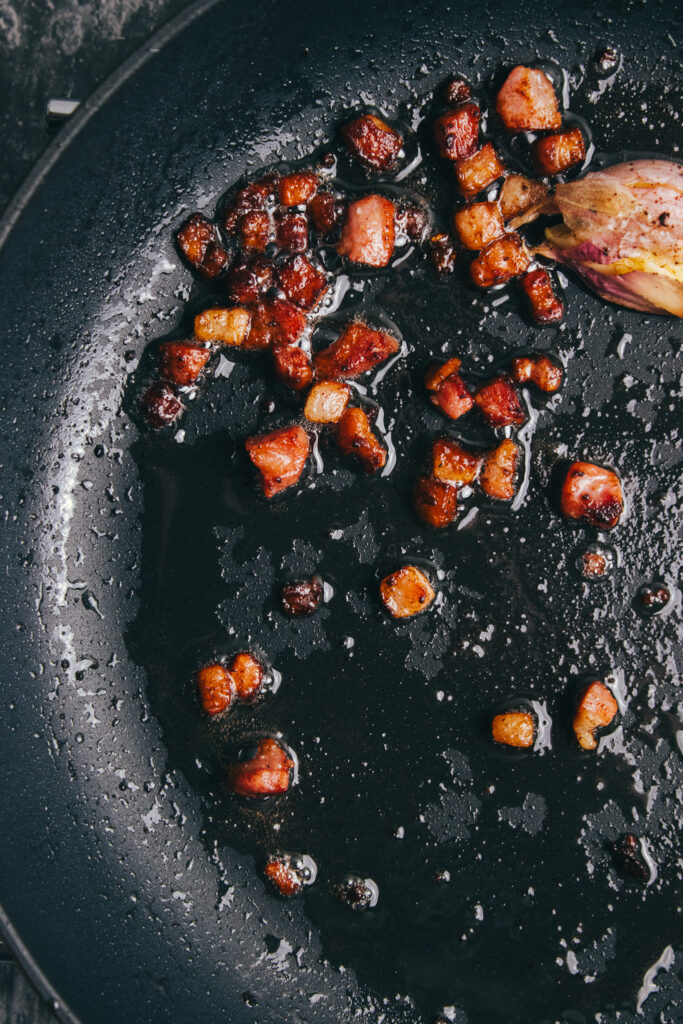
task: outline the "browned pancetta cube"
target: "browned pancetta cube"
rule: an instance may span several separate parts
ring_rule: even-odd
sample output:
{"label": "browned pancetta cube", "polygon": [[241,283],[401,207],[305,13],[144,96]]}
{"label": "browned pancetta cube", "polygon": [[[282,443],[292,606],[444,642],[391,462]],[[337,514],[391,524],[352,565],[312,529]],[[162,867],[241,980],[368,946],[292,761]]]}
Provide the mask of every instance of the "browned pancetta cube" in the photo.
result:
{"label": "browned pancetta cube", "polygon": [[323,272],[312,264],[305,256],[299,254],[290,257],[277,268],[277,277],[278,283],[288,299],[304,309],[311,310],[317,305],[328,286],[327,278]]}
{"label": "browned pancetta cube", "polygon": [[273,347],[273,361],[275,374],[280,382],[294,391],[300,391],[311,385],[313,377],[313,370],[309,355],[300,348],[290,345],[280,344]]}
{"label": "browned pancetta cube", "polygon": [[278,182],[278,175],[270,174],[259,180],[248,184],[237,191],[224,211],[223,218],[224,227],[229,234],[236,234],[245,215],[258,211],[264,211],[275,198]]}
{"label": "browned pancetta cube", "polygon": [[482,414],[490,425],[494,427],[501,427],[524,423],[526,417],[513,384],[507,376],[499,376],[481,385],[475,393],[474,400]]}
{"label": "browned pancetta cube", "polygon": [[365,114],[342,126],[341,134],[351,155],[368,168],[381,172],[390,169],[395,163],[403,143],[402,136],[379,118],[370,114]]}
{"label": "browned pancetta cube", "polygon": [[533,143],[532,149],[535,166],[540,173],[547,176],[553,176],[561,173],[584,160],[586,155],[586,148],[584,139],[580,127],[575,128],[540,138]]}
{"label": "browned pancetta cube", "polygon": [[479,128],[480,112],[479,107],[473,103],[465,103],[453,109],[449,110],[436,119],[434,129],[436,142],[442,158],[454,161],[466,158],[472,155],[477,148]]}
{"label": "browned pancetta cube", "polygon": [[425,574],[414,565],[405,565],[383,579],[380,584],[380,595],[382,603],[387,612],[394,618],[402,618],[411,617],[427,609],[436,596],[429,580]]}
{"label": "browned pancetta cube", "polygon": [[340,239],[336,247],[338,253],[355,263],[378,268],[386,266],[393,256],[395,243],[395,204],[384,196],[373,194],[350,203],[347,209]]}
{"label": "browned pancetta cube", "polygon": [[525,272],[520,279],[521,286],[529,302],[533,319],[537,324],[547,324],[562,321],[564,314],[564,305],[556,296],[550,276],[546,269],[539,269]]}
{"label": "browned pancetta cube", "polygon": [[231,704],[235,696],[236,691],[234,679],[229,671],[220,663],[214,663],[203,667],[197,672],[197,689],[200,702],[205,712],[211,716],[224,712]]}
{"label": "browned pancetta cube", "polygon": [[438,439],[432,445],[432,472],[435,478],[444,482],[460,486],[471,485],[476,479],[483,462],[483,455],[465,448],[458,442],[447,439]]}
{"label": "browned pancetta cube", "polygon": [[308,202],[315,196],[319,182],[318,175],[312,171],[302,171],[283,176],[278,183],[278,193],[280,202],[283,206],[290,207],[302,205]]}
{"label": "browned pancetta cube", "polygon": [[296,424],[269,433],[248,438],[245,444],[249,457],[261,475],[261,484],[264,495],[269,498],[296,484],[300,478],[310,451],[310,439],[305,430]]}
{"label": "browned pancetta cube", "polygon": [[252,211],[241,218],[239,225],[239,231],[242,249],[263,253],[273,237],[273,227],[270,214],[265,211]]}
{"label": "browned pancetta cube", "polygon": [[263,680],[263,668],[260,662],[249,652],[237,653],[231,662],[229,671],[235,685],[238,700],[248,702],[254,699],[260,692]]}
{"label": "browned pancetta cube", "polygon": [[308,222],[305,215],[289,211],[275,214],[276,228],[276,240],[279,247],[292,253],[302,253],[308,248]]}
{"label": "browned pancetta cube", "polygon": [[387,332],[373,329],[361,321],[355,321],[347,325],[338,339],[326,348],[316,353],[313,359],[316,375],[320,379],[352,379],[371,369],[399,351],[399,342]]}
{"label": "browned pancetta cube", "polygon": [[257,752],[251,759],[235,763],[230,767],[227,777],[228,787],[234,792],[245,797],[256,798],[282,794],[289,789],[294,763],[277,741],[271,738],[259,740]]}
{"label": "browned pancetta cube", "polygon": [[255,303],[273,284],[273,263],[262,256],[256,256],[250,259],[241,259],[235,262],[229,271],[227,279],[228,289],[231,299],[235,302],[246,304]]}
{"label": "browned pancetta cube", "polygon": [[611,470],[591,463],[577,461],[570,466],[565,477],[560,496],[561,511],[567,518],[574,519],[604,530],[611,529],[617,525],[622,514],[624,505],[621,484],[618,475]]}
{"label": "browned pancetta cube", "polygon": [[562,120],[553,86],[546,74],[539,69],[518,65],[511,70],[498,93],[496,104],[497,111],[507,130],[512,133],[543,130],[557,130],[561,125]]}
{"label": "browned pancetta cube", "polygon": [[470,156],[457,161],[455,165],[455,171],[458,187],[462,195],[467,199],[471,199],[484,189],[488,187],[502,175],[505,169],[493,145],[488,141],[484,146]]}
{"label": "browned pancetta cube", "polygon": [[531,382],[542,391],[549,393],[555,392],[561,387],[563,376],[562,368],[545,355],[517,357],[512,360],[512,379],[518,383]]}
{"label": "browned pancetta cube", "polygon": [[219,275],[226,267],[229,261],[228,254],[221,244],[217,230],[214,225],[201,214],[195,213],[181,226],[176,236],[178,245],[187,262],[205,277],[210,279]]}
{"label": "browned pancetta cube", "polygon": [[618,704],[611,691],[602,681],[593,681],[587,686],[582,695],[577,708],[573,722],[573,729],[579,744],[585,750],[595,750],[598,742],[595,734],[596,729],[610,725],[618,711]]}
{"label": "browned pancetta cube", "polygon": [[265,350],[281,344],[292,345],[299,339],[307,324],[306,314],[298,307],[287,300],[276,297],[269,297],[252,307],[251,326],[242,347],[248,350]]}
{"label": "browned pancetta cube", "polygon": [[497,202],[482,202],[480,203],[471,203],[457,210],[454,215],[454,228],[460,242],[463,247],[470,250],[480,250],[505,234],[503,221]]}
{"label": "browned pancetta cube", "polygon": [[308,215],[316,230],[324,236],[330,235],[341,219],[344,205],[329,192],[320,192],[309,201],[307,208]]}
{"label": "browned pancetta cube", "polygon": [[470,273],[474,284],[481,288],[487,288],[507,281],[522,274],[526,269],[530,260],[528,252],[520,236],[515,233],[509,233],[493,242],[474,259],[470,266]]}
{"label": "browned pancetta cube", "polygon": [[469,100],[471,96],[471,90],[469,85],[463,77],[459,76],[455,76],[447,82],[443,90],[443,96],[445,104],[452,107]]}
{"label": "browned pancetta cube", "polygon": [[186,386],[194,383],[206,364],[211,354],[209,349],[200,347],[184,342],[167,342],[160,345],[159,350],[159,359],[160,375],[166,380],[179,386]]}
{"label": "browned pancetta cube", "polygon": [[364,410],[357,408],[351,408],[347,407],[336,426],[335,439],[340,449],[344,454],[355,456],[360,462],[366,472],[373,473],[380,469],[386,464],[387,452],[372,431],[368,418]]}
{"label": "browned pancetta cube", "polygon": [[160,429],[171,424],[182,413],[183,407],[175,389],[171,384],[163,381],[155,381],[142,396],[141,403],[142,412],[148,424],[154,429]]}
{"label": "browned pancetta cube", "polygon": [[509,501],[514,498],[516,491],[516,480],[518,471],[522,458],[522,450],[520,445],[510,439],[504,439],[497,447],[487,454],[480,477],[479,482],[482,489],[491,499],[502,501]]}
{"label": "browned pancetta cube", "polygon": [[528,712],[511,711],[497,714],[492,720],[492,734],[495,742],[506,745],[519,748],[528,748],[533,746],[535,733],[535,724],[533,715]]}
{"label": "browned pancetta cube", "polygon": [[465,414],[472,408],[474,401],[468,389],[457,371],[451,374],[442,381],[430,397],[431,402],[445,415],[451,419],[455,420]]}
{"label": "browned pancetta cube", "polygon": [[251,317],[248,311],[240,307],[223,308],[213,307],[205,310],[196,316],[194,322],[194,334],[197,340],[214,343],[219,343],[237,347],[241,346],[244,342],[248,332]]}
{"label": "browned pancetta cube", "polygon": [[304,416],[310,422],[318,424],[328,424],[338,422],[347,406],[350,396],[350,387],[342,382],[330,380],[315,384],[308,395],[304,409]]}
{"label": "browned pancetta cube", "polygon": [[416,481],[413,491],[413,499],[416,512],[420,519],[428,525],[437,528],[443,528],[449,525],[454,519],[457,513],[457,493],[456,488],[428,474],[422,474]]}
{"label": "browned pancetta cube", "polygon": [[457,258],[457,253],[455,245],[449,234],[445,233],[439,233],[432,236],[429,241],[428,247],[429,257],[432,264],[437,272],[441,276],[446,276],[454,271]]}

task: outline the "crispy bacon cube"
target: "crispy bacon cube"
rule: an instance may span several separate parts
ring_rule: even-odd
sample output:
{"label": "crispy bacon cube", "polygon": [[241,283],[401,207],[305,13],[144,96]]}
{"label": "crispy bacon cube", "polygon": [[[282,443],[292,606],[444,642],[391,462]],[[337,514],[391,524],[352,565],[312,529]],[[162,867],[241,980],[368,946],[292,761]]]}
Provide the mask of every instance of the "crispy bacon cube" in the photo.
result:
{"label": "crispy bacon cube", "polygon": [[295,391],[300,391],[311,385],[313,377],[313,370],[309,355],[300,348],[288,345],[276,345],[273,349],[273,356],[274,370],[278,380],[287,387]]}
{"label": "crispy bacon cube", "polygon": [[596,729],[610,725],[618,711],[618,704],[611,691],[602,681],[592,681],[583,693],[577,708],[573,722],[573,729],[579,744],[584,750],[595,750],[598,744],[595,734]]}
{"label": "crispy bacon cube", "polygon": [[257,696],[261,688],[263,680],[263,668],[259,661],[250,653],[243,652],[237,654],[231,662],[229,671],[234,683],[237,697],[241,701],[249,702]]}
{"label": "crispy bacon cube", "polygon": [[413,489],[413,500],[415,509],[418,516],[427,525],[437,528],[443,528],[449,525],[454,519],[457,513],[457,495],[456,488],[428,474],[422,474],[417,480]]}
{"label": "crispy bacon cube", "polygon": [[280,596],[282,609],[285,614],[291,617],[302,617],[311,615],[315,612],[323,598],[323,585],[317,577],[294,581],[286,584],[282,587]]}
{"label": "crispy bacon cube", "polygon": [[276,214],[276,240],[279,247],[292,253],[302,253],[308,248],[308,222],[306,216],[289,211],[284,212]]}
{"label": "crispy bacon cube", "polygon": [[435,137],[439,152],[442,158],[453,161],[463,159],[472,155],[477,147],[479,129],[480,111],[477,105],[470,102],[447,111],[437,118],[434,127]]}
{"label": "crispy bacon cube", "polygon": [[337,225],[341,219],[343,204],[339,201],[330,192],[320,192],[308,202],[307,212],[316,230],[324,236],[329,235]]}
{"label": "crispy bacon cube", "polygon": [[505,169],[493,145],[488,141],[484,146],[470,156],[455,162],[455,171],[458,187],[461,193],[466,199],[470,199],[489,186],[503,174]]}
{"label": "crispy bacon cube", "polygon": [[380,584],[380,598],[385,609],[394,618],[411,617],[427,609],[436,596],[428,578],[421,570],[412,565],[405,565],[383,579]]}
{"label": "crispy bacon cube", "polygon": [[533,715],[526,712],[515,712],[511,711],[496,715],[492,722],[492,734],[495,742],[509,746],[520,748],[528,748],[534,745],[535,724]]}
{"label": "crispy bacon cube", "polygon": [[265,211],[252,211],[242,217],[239,223],[239,232],[243,249],[263,253],[273,236],[273,229],[270,214]]}
{"label": "crispy bacon cube", "polygon": [[439,366],[434,367],[429,370],[425,378],[425,385],[428,391],[432,392],[430,399],[432,403],[451,419],[456,419],[468,412],[474,404],[472,397],[459,374],[460,361],[457,357],[449,360]]}
{"label": "crispy bacon cube", "polygon": [[461,360],[457,357],[453,357],[442,363],[431,364],[425,376],[424,383],[427,390],[433,392],[437,391],[441,384],[450,376],[459,372],[461,364]]}
{"label": "crispy bacon cube", "polygon": [[519,383],[530,381],[543,391],[547,393],[555,392],[561,387],[563,376],[562,368],[545,355],[518,357],[512,360],[512,379]]}
{"label": "crispy bacon cube", "polygon": [[507,376],[500,376],[482,385],[475,393],[474,400],[483,415],[492,427],[501,427],[524,423],[526,417],[513,384]]}
{"label": "crispy bacon cube", "polygon": [[605,530],[615,528],[623,511],[623,495],[619,478],[612,470],[590,463],[576,461],[569,467],[562,487],[560,500],[561,510],[565,516]]}
{"label": "crispy bacon cube", "polygon": [[316,375],[319,379],[352,379],[371,369],[399,351],[399,343],[395,338],[386,332],[373,329],[361,321],[356,321],[347,325],[338,339],[326,348],[316,353],[313,358]]}
{"label": "crispy bacon cube", "polygon": [[262,256],[257,256],[248,260],[242,259],[234,263],[228,274],[227,283],[230,296],[233,301],[247,305],[255,302],[273,285],[273,264]]}
{"label": "crispy bacon cube", "polygon": [[180,414],[183,407],[174,388],[168,383],[161,381],[155,381],[147,390],[142,397],[141,406],[144,417],[150,426],[154,429],[160,429],[172,423]]}
{"label": "crispy bacon cube", "polygon": [[556,296],[549,273],[544,269],[537,269],[523,274],[520,281],[521,286],[529,302],[533,319],[537,324],[547,324],[562,321],[564,314],[564,305]]}
{"label": "crispy bacon cube", "polygon": [[367,416],[363,409],[353,407],[345,410],[336,426],[335,439],[340,449],[344,454],[355,456],[360,462],[367,473],[374,473],[385,465],[387,457],[387,452],[373,433]]}
{"label": "crispy bacon cube", "polygon": [[259,740],[257,754],[249,760],[235,763],[229,769],[227,779],[228,787],[235,793],[246,797],[255,798],[282,794],[289,789],[294,763],[276,740],[269,738]]}
{"label": "crispy bacon cube", "polygon": [[395,163],[403,143],[402,136],[379,118],[370,114],[365,114],[341,127],[341,134],[351,155],[369,169],[382,172],[391,168]]}
{"label": "crispy bacon cube", "polygon": [[519,174],[511,174],[505,178],[498,201],[503,218],[506,223],[512,221],[512,226],[516,228],[526,223],[527,219],[533,219],[537,213],[546,212],[546,206],[552,202],[547,185]]}
{"label": "crispy bacon cube", "polygon": [[177,233],[176,237],[178,245],[187,262],[204,276],[209,279],[217,277],[226,266],[229,260],[228,254],[221,244],[217,230],[214,225],[201,214],[195,213],[183,224]]}
{"label": "crispy bacon cube", "polygon": [[555,130],[561,126],[562,120],[553,86],[548,77],[539,69],[518,65],[511,70],[498,93],[496,104],[497,111],[508,132],[515,133],[526,131]]}
{"label": "crispy bacon cube", "polygon": [[229,234],[237,234],[244,217],[251,213],[265,210],[274,199],[279,177],[275,174],[269,174],[262,179],[250,183],[238,190],[224,212],[223,219],[224,227]]}
{"label": "crispy bacon cube", "polygon": [[304,417],[310,422],[321,424],[335,423],[339,421],[348,403],[350,396],[350,389],[348,385],[337,381],[323,381],[313,386],[308,396],[304,408]]}
{"label": "crispy bacon cube", "polygon": [[457,210],[454,215],[454,228],[461,244],[464,248],[472,250],[480,250],[505,234],[503,221],[497,202],[482,202],[469,204]]}
{"label": "crispy bacon cube", "polygon": [[328,286],[325,274],[314,266],[305,256],[299,254],[290,257],[277,268],[277,279],[280,287],[290,301],[307,310],[313,309],[322,297]]}
{"label": "crispy bacon cube", "polygon": [[526,269],[530,261],[528,252],[520,236],[514,233],[510,233],[493,242],[474,259],[470,266],[470,273],[474,284],[481,288],[487,288],[497,284],[503,283],[523,273]]}
{"label": "crispy bacon cube", "polygon": [[510,501],[515,497],[517,472],[522,458],[522,447],[510,439],[504,439],[497,447],[487,454],[484,463],[479,482],[482,489],[491,499],[502,501]]}
{"label": "crispy bacon cube", "polygon": [[446,233],[437,233],[430,238],[428,248],[430,260],[435,269],[440,276],[446,276],[454,271],[457,258],[457,254],[455,246],[450,236]]}
{"label": "crispy bacon cube", "polygon": [[248,332],[251,317],[248,311],[239,307],[225,308],[212,307],[197,315],[194,321],[194,335],[197,340],[212,343],[219,343],[237,347],[241,346],[244,342]]}
{"label": "crispy bacon cube", "polygon": [[206,364],[212,352],[207,348],[203,348],[183,342],[167,342],[160,345],[159,350],[159,357],[160,375],[165,379],[179,386],[186,386],[194,383]]}
{"label": "crispy bacon cube", "polygon": [[300,875],[293,866],[290,859],[286,857],[269,858],[264,868],[264,875],[273,886],[284,896],[289,898],[298,894],[302,891],[304,883]]}
{"label": "crispy bacon cube", "polygon": [[458,442],[446,439],[438,439],[432,445],[432,472],[435,478],[446,483],[463,486],[472,484],[476,479],[483,462],[483,455],[465,448]]}
{"label": "crispy bacon cube", "polygon": [[230,672],[219,662],[202,667],[197,673],[197,685],[199,700],[205,712],[212,716],[224,712],[232,703],[236,693],[235,682]]}
{"label": "crispy bacon cube", "polygon": [[305,430],[297,424],[265,434],[248,438],[245,444],[249,457],[261,475],[261,484],[264,495],[269,498],[296,484],[300,478],[310,451],[310,439]]}
{"label": "crispy bacon cube", "polygon": [[386,266],[392,258],[395,244],[395,206],[390,200],[382,196],[374,194],[355,201],[348,206],[340,240],[336,247],[338,253],[349,258],[352,262],[378,268]]}
{"label": "crispy bacon cube", "polygon": [[464,78],[460,76],[455,76],[447,82],[444,88],[443,93],[444,102],[449,106],[455,106],[470,99],[471,95],[470,87]]}
{"label": "crispy bacon cube", "polygon": [[280,203],[284,206],[289,207],[302,205],[310,201],[316,193],[319,182],[318,175],[311,171],[302,171],[283,176],[278,183],[278,191]]}
{"label": "crispy bacon cube", "polygon": [[245,348],[262,350],[279,345],[292,345],[296,343],[307,326],[307,315],[298,307],[284,299],[276,297],[264,298],[265,299],[254,307],[250,331],[244,344]]}
{"label": "crispy bacon cube", "polygon": [[584,139],[580,127],[575,128],[540,138],[535,141],[532,146],[533,159],[538,172],[547,176],[556,175],[583,161],[586,155],[586,148]]}

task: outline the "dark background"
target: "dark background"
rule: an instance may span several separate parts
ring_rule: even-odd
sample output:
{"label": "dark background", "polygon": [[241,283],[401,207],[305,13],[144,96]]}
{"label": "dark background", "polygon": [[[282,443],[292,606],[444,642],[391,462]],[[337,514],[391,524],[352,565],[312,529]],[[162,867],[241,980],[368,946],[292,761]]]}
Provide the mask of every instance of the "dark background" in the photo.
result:
{"label": "dark background", "polygon": [[[45,110],[49,98],[84,99],[134,50],[153,34],[164,22],[189,5],[188,0],[24,0],[0,0],[0,209],[2,213],[52,136],[46,131]],[[50,1024],[55,1020],[14,963],[0,937],[0,1024]]]}

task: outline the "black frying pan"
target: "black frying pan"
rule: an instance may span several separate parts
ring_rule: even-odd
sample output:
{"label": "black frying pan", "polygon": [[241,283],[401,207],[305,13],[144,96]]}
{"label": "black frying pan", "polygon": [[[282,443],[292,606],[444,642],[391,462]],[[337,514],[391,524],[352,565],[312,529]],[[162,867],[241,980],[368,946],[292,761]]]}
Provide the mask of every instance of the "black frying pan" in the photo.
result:
{"label": "black frying pan", "polygon": [[[242,452],[243,437],[268,421],[263,399],[274,397],[275,419],[293,414],[286,397],[246,362],[214,381],[184,417],[184,442],[139,432],[135,411],[149,341],[182,329],[185,292],[192,282],[173,249],[172,232],[189,209],[212,209],[228,185],[264,163],[299,157],[331,135],[345,108],[370,101],[404,122],[452,70],[461,70],[486,90],[501,65],[551,59],[585,80],[573,90],[572,109],[592,122],[597,150],[672,153],[679,142],[675,10],[666,3],[595,5],[549,3],[535,13],[511,4],[201,4],[168,28],[87,105],[41,164],[2,225],[0,316],[5,338],[1,404],[4,529],[3,699],[0,705],[0,893],[3,931],[65,1022],[428,1021],[441,1011],[460,1024],[562,1021],[681,1021],[679,748],[679,603],[661,619],[640,619],[631,603],[639,583],[656,578],[680,582],[680,325],[607,306],[572,283],[567,286],[568,316],[563,330],[532,331],[514,299],[495,308],[460,284],[439,285],[414,263],[370,289],[372,303],[392,318],[410,347],[409,358],[387,377],[381,400],[393,411],[399,463],[391,477],[368,483],[325,451],[326,472],[269,509],[256,494]],[[519,513],[482,511],[467,529],[435,536],[412,519],[408,485],[428,440],[443,427],[418,398],[422,365],[447,342],[481,367],[527,345],[564,355],[569,369],[561,403],[537,423],[529,493]],[[560,521],[549,498],[553,469],[566,454],[615,463],[628,481],[629,519],[613,538],[621,565],[609,581],[586,591],[573,571],[574,557],[591,539]],[[206,726],[196,707],[190,675],[200,659],[247,644],[264,651],[284,677],[279,691],[255,711],[236,713],[221,731]],[[301,783],[286,799],[254,810],[225,795],[220,766],[253,735],[280,730],[301,758]],[[624,691],[622,730],[597,759],[576,754],[565,725],[576,678],[611,671]],[[377,578],[406,552],[443,572],[444,607],[435,616],[397,627],[382,618],[375,601]],[[497,756],[486,739],[490,714],[502,700],[520,694],[545,702],[554,720],[553,749],[526,759]],[[314,855],[320,879],[299,902],[284,903],[267,892],[257,869],[277,846]],[[317,618],[293,627],[275,609],[278,582],[316,569],[335,585],[335,597]],[[649,889],[623,880],[611,863],[607,845],[627,829],[648,837],[659,875]],[[377,909],[354,916],[334,901],[331,887],[350,870],[373,877],[381,890]],[[591,56],[607,42],[624,51],[618,83],[594,105]],[[429,198],[443,214],[450,205],[446,185]]]}

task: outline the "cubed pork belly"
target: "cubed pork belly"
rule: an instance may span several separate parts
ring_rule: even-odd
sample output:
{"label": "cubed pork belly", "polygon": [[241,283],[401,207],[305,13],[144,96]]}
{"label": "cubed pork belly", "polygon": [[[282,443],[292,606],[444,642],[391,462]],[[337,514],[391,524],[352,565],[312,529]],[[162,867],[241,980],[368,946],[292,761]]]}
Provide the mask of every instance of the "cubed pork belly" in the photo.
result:
{"label": "cubed pork belly", "polygon": [[470,275],[475,285],[480,288],[488,288],[505,282],[522,274],[526,269],[530,261],[527,249],[519,235],[515,233],[508,233],[492,243],[473,260],[470,266]]}
{"label": "cubed pork belly", "polygon": [[266,738],[259,741],[256,754],[251,759],[234,763],[228,771],[227,780],[228,787],[237,794],[252,798],[265,797],[282,794],[289,789],[294,763],[277,741],[271,738]]}
{"label": "cubed pork belly", "polygon": [[513,358],[511,375],[513,380],[518,383],[530,382],[546,393],[553,393],[561,388],[563,377],[562,368],[545,355],[537,355]]}
{"label": "cubed pork belly", "polygon": [[320,580],[314,577],[307,579],[293,581],[284,585],[281,590],[281,606],[284,613],[291,617],[302,617],[312,615],[321,603],[323,596],[323,587]]}
{"label": "cubed pork belly", "polygon": [[252,306],[252,315],[250,329],[244,342],[244,348],[252,350],[264,350],[280,345],[295,345],[308,324],[306,314],[297,306],[285,299],[277,297],[268,297]]}
{"label": "cubed pork belly", "polygon": [[455,232],[462,246],[470,250],[481,250],[505,234],[505,230],[501,213],[497,202],[482,202],[480,203],[471,203],[457,210],[454,214],[453,220]]}
{"label": "cubed pork belly", "polygon": [[329,235],[341,220],[344,206],[331,192],[320,192],[309,201],[307,208],[307,213],[316,230],[323,236]]}
{"label": "cubed pork belly", "polygon": [[511,70],[497,95],[496,109],[504,125],[509,132],[516,133],[525,131],[556,130],[561,126],[562,120],[552,83],[545,73],[539,69],[518,65]]}
{"label": "cubed pork belly", "polygon": [[294,391],[300,391],[310,386],[313,378],[313,370],[309,354],[298,347],[284,344],[278,344],[273,347],[273,363],[275,375],[282,384]]}
{"label": "cubed pork belly", "polygon": [[474,401],[482,414],[490,425],[494,427],[503,427],[523,423],[526,418],[525,413],[513,384],[507,376],[502,375],[482,384],[475,392]]}
{"label": "cubed pork belly", "polygon": [[227,283],[229,295],[234,302],[247,305],[256,302],[274,283],[272,262],[261,255],[258,255],[250,259],[240,259],[233,264],[227,276]]}
{"label": "cubed pork belly", "polygon": [[455,519],[457,512],[457,492],[455,487],[436,478],[429,474],[423,474],[418,477],[413,489],[413,500],[415,509],[418,516],[427,525],[437,528],[443,528],[447,526]]}
{"label": "cubed pork belly", "polygon": [[183,410],[182,404],[174,387],[169,383],[162,381],[156,381],[144,393],[141,400],[141,407],[144,418],[153,429],[160,429],[173,423]]}
{"label": "cubed pork belly", "polygon": [[177,233],[176,237],[178,245],[186,261],[195,269],[208,279],[216,278],[226,267],[229,261],[229,255],[221,244],[217,229],[203,214],[195,213],[183,224]]}
{"label": "cubed pork belly", "polygon": [[351,155],[369,169],[381,172],[389,170],[396,162],[403,143],[402,136],[382,120],[374,115],[366,113],[341,127],[341,134]]}
{"label": "cubed pork belly", "polygon": [[304,884],[300,875],[292,865],[290,858],[286,857],[271,857],[267,862],[264,868],[264,874],[267,880],[284,896],[289,898],[298,894],[302,891]]}
{"label": "cubed pork belly", "polygon": [[[474,401],[471,394],[465,384],[457,370],[443,377],[434,388],[427,384],[428,390],[431,390],[430,400],[444,415],[454,420],[465,414],[473,407]],[[449,360],[446,365],[453,364],[460,360]],[[429,375],[427,379],[433,379],[437,374]]]}
{"label": "cubed pork belly", "polygon": [[314,385],[308,395],[304,409],[304,417],[310,422],[318,424],[329,424],[338,422],[347,406],[350,396],[350,389],[348,385],[338,381],[323,381]]}
{"label": "cubed pork belly", "polygon": [[436,596],[429,580],[425,574],[414,565],[405,565],[383,579],[380,584],[380,598],[385,609],[394,618],[404,618],[411,617],[427,609]]}
{"label": "cubed pork belly", "polygon": [[159,368],[161,377],[178,386],[188,386],[196,381],[211,355],[210,349],[201,347],[185,342],[165,342],[159,346]]}
{"label": "cubed pork belly", "polygon": [[492,144],[488,142],[477,151],[470,156],[456,161],[455,166],[455,174],[459,190],[466,199],[471,199],[498,179],[504,172],[505,168]]}
{"label": "cubed pork belly", "polygon": [[438,439],[432,445],[432,475],[440,481],[461,486],[470,485],[476,480],[482,465],[484,458],[483,454],[467,449],[458,442],[448,439]]}
{"label": "cubed pork belly", "polygon": [[624,505],[621,484],[618,475],[611,470],[591,463],[577,461],[570,466],[565,477],[561,492],[560,500],[561,510],[564,516],[604,530],[612,529],[617,525],[622,514]]}
{"label": "cubed pork belly", "polygon": [[523,274],[519,282],[528,300],[534,322],[541,325],[559,322],[564,318],[564,306],[561,300],[556,296],[550,276],[547,270],[540,268]]}
{"label": "cubed pork belly", "polygon": [[434,127],[435,140],[441,157],[451,161],[456,161],[469,157],[475,152],[478,142],[480,111],[476,104],[468,102],[446,112],[436,119]]}
{"label": "cubed pork belly", "polygon": [[511,711],[497,714],[492,721],[492,734],[494,741],[501,744],[518,748],[529,748],[533,746],[535,735],[535,722],[532,713],[517,711]]}
{"label": "cubed pork belly", "polygon": [[494,500],[503,501],[510,501],[515,497],[516,489],[516,481],[523,454],[521,446],[510,439],[504,439],[498,446],[487,454],[485,458],[479,481],[481,487],[485,494]]}
{"label": "cubed pork belly", "polygon": [[277,267],[276,271],[278,284],[289,300],[306,310],[311,310],[316,306],[327,289],[328,283],[325,274],[311,263],[304,255],[299,254],[290,257]]}
{"label": "cubed pork belly", "polygon": [[315,196],[319,183],[318,175],[312,171],[302,171],[283,176],[278,183],[278,195],[280,203],[284,206],[291,207],[306,204]]}
{"label": "cubed pork belly", "polygon": [[347,325],[338,339],[326,348],[316,353],[313,359],[316,375],[320,379],[352,379],[368,371],[399,351],[399,342],[387,332],[373,329],[361,321],[355,321]]}
{"label": "cubed pork belly", "polygon": [[595,750],[598,743],[595,733],[597,729],[610,725],[618,711],[618,704],[609,688],[600,681],[593,681],[585,689],[580,699],[573,722],[573,729],[579,744],[585,750]]}
{"label": "cubed pork belly", "polygon": [[218,343],[236,347],[240,347],[244,342],[248,333],[251,317],[247,310],[240,307],[221,308],[217,307],[211,307],[198,314],[194,320],[194,335],[197,340],[212,343]]}
{"label": "cubed pork belly", "polygon": [[229,708],[235,697],[236,691],[235,682],[230,672],[221,663],[214,663],[202,667],[197,673],[197,688],[199,700],[202,707],[207,714],[213,716],[221,713]]}
{"label": "cubed pork belly", "polygon": [[266,434],[247,438],[246,448],[251,460],[261,475],[261,484],[264,495],[269,498],[296,484],[300,478],[310,451],[310,439],[305,430],[296,424]]}
{"label": "cubed pork belly", "polygon": [[261,689],[263,681],[263,668],[260,662],[249,652],[240,652],[233,658],[229,668],[230,674],[234,683],[237,697],[240,701],[249,702],[257,697]]}
{"label": "cubed pork belly", "polygon": [[383,196],[372,194],[349,204],[344,221],[340,240],[337,246],[337,252],[355,263],[378,268],[385,267],[393,257],[395,242],[395,207],[393,202]]}
{"label": "cubed pork belly", "polygon": [[308,246],[308,221],[305,215],[289,211],[279,212],[275,215],[275,239],[280,248],[294,254],[305,252]]}
{"label": "cubed pork belly", "polygon": [[387,457],[387,452],[372,431],[367,415],[363,409],[347,407],[336,426],[335,437],[337,444],[342,452],[347,455],[355,456],[367,473],[374,473],[385,465]]}
{"label": "cubed pork belly", "polygon": [[240,243],[243,250],[263,253],[274,236],[272,219],[268,211],[252,211],[242,217],[239,223],[239,229]]}
{"label": "cubed pork belly", "polygon": [[549,135],[536,140],[532,147],[533,158],[537,170],[543,175],[552,176],[560,174],[584,160],[586,155],[586,148],[584,139],[580,128],[576,127],[556,134]]}
{"label": "cubed pork belly", "polygon": [[257,181],[252,182],[237,190],[231,201],[223,211],[223,224],[228,234],[237,234],[244,217],[252,213],[265,211],[275,200],[279,177],[275,174],[270,174]]}

